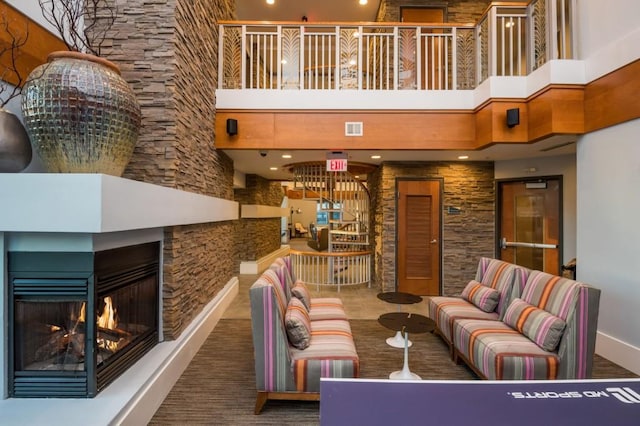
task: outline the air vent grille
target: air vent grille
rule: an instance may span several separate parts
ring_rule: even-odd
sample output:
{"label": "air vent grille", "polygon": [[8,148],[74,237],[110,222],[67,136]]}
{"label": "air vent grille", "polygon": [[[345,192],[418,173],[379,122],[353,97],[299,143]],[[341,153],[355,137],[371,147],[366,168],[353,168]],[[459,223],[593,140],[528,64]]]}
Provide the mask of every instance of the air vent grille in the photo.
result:
{"label": "air vent grille", "polygon": [[363,136],[363,123],[361,122],[345,122],[345,136]]}

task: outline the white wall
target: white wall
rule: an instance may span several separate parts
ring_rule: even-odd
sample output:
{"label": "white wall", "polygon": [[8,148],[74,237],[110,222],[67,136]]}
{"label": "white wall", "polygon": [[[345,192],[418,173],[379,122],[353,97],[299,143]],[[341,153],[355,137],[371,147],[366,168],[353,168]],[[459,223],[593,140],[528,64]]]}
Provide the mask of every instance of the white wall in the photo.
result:
{"label": "white wall", "polygon": [[578,16],[576,25],[577,35],[577,59],[585,60],[586,76],[588,82],[629,63],[640,57],[640,27],[637,22],[640,15],[640,2],[636,0],[617,0],[613,1],[595,0],[577,0],[577,12]]}
{"label": "white wall", "polygon": [[[495,162],[494,174],[496,179],[526,178],[538,176],[548,176],[561,175],[563,184],[563,250],[561,262],[565,264],[576,256],[576,159],[574,154],[554,157],[544,157]],[[531,172],[531,168],[535,168],[536,172]]]}
{"label": "white wall", "polygon": [[577,223],[578,239],[577,274],[579,279],[602,289],[600,304],[598,353],[640,374],[640,222],[637,215],[640,210],[640,144],[637,139],[640,132],[640,119],[586,135],[580,139],[578,147],[578,219]]}
{"label": "white wall", "polygon": [[[637,215],[640,210],[640,145],[637,140],[640,133],[640,119],[588,134],[578,139],[577,154],[577,278],[602,289],[596,352],[640,375],[640,272],[640,222]],[[591,79],[612,71],[624,64],[640,58],[640,2],[633,0],[600,1],[578,0],[579,54],[586,64],[586,75]]]}

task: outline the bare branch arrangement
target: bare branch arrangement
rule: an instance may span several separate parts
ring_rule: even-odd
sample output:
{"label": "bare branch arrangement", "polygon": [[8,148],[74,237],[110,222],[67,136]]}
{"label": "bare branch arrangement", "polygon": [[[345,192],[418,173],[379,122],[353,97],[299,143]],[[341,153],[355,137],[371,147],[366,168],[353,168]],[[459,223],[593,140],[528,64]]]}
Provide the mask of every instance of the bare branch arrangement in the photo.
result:
{"label": "bare branch arrangement", "polygon": [[[29,35],[28,23],[25,29],[25,31],[22,35],[18,34],[11,29],[9,22],[5,14],[2,14],[1,22],[2,30],[8,34],[9,43],[0,46],[0,74],[0,79],[5,83],[0,83],[0,108],[6,106],[9,101],[21,94],[24,78],[21,74],[17,62],[18,57],[21,49],[27,42]],[[12,88],[6,81],[12,77],[15,77],[16,84]],[[6,96],[2,96],[10,89],[12,90]]]}
{"label": "bare branch arrangement", "polygon": [[107,33],[115,23],[117,13],[117,9],[113,0],[38,0],[44,18],[56,28],[69,50],[92,54],[100,57],[102,45],[106,38]]}

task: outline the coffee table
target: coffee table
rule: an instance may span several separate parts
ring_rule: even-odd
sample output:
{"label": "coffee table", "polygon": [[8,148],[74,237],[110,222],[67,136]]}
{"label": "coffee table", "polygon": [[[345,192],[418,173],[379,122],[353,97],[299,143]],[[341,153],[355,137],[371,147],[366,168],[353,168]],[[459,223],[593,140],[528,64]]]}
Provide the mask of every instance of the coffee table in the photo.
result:
{"label": "coffee table", "polygon": [[408,333],[424,333],[432,331],[435,327],[435,322],[429,318],[419,314],[397,312],[383,314],[378,318],[379,323],[387,328],[395,331],[404,333],[404,364],[402,370],[392,372],[389,376],[390,379],[401,380],[421,380],[420,376],[410,371],[408,363]]}
{"label": "coffee table", "polygon": [[[386,292],[378,293],[377,296],[379,299],[389,303],[393,303],[398,305],[398,312],[401,312],[400,305],[405,304],[413,304],[421,302],[423,300],[421,296],[419,296],[404,292],[393,291],[391,292]],[[409,348],[413,343],[409,340],[405,343],[405,340],[400,331],[397,331],[395,336],[386,339],[387,344],[396,348],[403,348],[407,342]]]}

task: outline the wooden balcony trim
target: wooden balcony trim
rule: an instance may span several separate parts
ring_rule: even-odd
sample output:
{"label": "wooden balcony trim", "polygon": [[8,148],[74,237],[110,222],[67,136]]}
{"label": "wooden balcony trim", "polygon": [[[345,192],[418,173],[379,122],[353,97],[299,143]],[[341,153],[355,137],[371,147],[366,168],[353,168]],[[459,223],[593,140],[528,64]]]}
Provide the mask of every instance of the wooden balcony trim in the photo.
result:
{"label": "wooden balcony trim", "polygon": [[[42,26],[7,3],[3,2],[0,5],[0,15],[4,16],[9,23],[9,27],[14,34],[22,36],[27,29],[29,34],[26,44],[18,51],[17,64],[18,70],[24,82],[29,74],[38,66],[47,62],[47,57],[52,51],[68,50],[65,44],[57,37],[47,30]],[[0,33],[0,46],[5,47],[11,43],[11,39],[4,29]],[[9,83],[16,85],[18,81],[16,75],[12,73],[8,73],[5,77]],[[1,67],[4,67],[9,58],[8,52],[3,55]]]}

